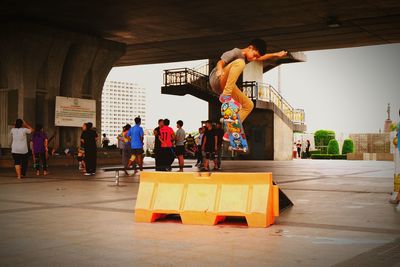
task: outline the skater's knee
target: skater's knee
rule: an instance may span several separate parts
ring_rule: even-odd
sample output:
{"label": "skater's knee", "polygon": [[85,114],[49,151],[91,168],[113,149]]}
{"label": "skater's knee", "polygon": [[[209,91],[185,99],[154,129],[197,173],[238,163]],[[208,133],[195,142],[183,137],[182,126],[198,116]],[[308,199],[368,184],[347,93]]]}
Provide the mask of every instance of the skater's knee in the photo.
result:
{"label": "skater's knee", "polygon": [[243,105],[243,109],[244,109],[249,112],[251,112],[253,110],[254,106],[253,100],[252,102],[250,99],[247,99]]}
{"label": "skater's knee", "polygon": [[254,106],[254,102],[250,100],[248,106],[249,104],[249,109],[250,111],[253,110]]}

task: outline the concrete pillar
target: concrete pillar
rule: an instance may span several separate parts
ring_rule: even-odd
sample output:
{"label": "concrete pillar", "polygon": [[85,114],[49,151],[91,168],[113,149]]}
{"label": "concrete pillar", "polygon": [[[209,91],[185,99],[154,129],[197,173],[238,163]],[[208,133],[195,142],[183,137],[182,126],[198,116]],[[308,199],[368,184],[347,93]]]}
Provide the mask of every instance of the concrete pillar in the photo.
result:
{"label": "concrete pillar", "polygon": [[[104,81],[113,65],[125,52],[125,45],[97,37],[24,22],[14,22],[12,23],[3,23],[0,27],[2,34],[0,41],[0,90],[9,92],[15,89],[18,95],[17,108],[17,116],[8,111],[6,115],[8,127],[11,121],[16,121],[11,116],[20,117],[33,125],[37,122],[43,123],[50,136],[57,135],[55,146],[65,146],[68,141],[73,145],[78,144],[80,129],[71,127],[54,127],[55,97],[59,95],[80,98],[95,99],[97,110],[96,126],[100,130],[101,94]],[[0,140],[4,139],[3,122],[0,134]],[[1,107],[2,112],[6,109]]]}

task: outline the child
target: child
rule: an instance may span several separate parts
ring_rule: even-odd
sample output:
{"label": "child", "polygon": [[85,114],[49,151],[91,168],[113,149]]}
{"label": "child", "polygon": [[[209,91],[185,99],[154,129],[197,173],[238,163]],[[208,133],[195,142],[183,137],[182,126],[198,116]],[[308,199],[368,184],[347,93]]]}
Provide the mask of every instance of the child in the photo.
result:
{"label": "child", "polygon": [[40,175],[40,168],[42,167],[44,176],[48,174],[47,169],[48,146],[48,139],[46,133],[45,133],[42,125],[38,124],[37,123],[35,130],[32,135],[31,139],[32,145],[32,151],[35,169],[36,171],[36,175]]}
{"label": "child", "polygon": [[236,82],[243,71],[246,63],[253,61],[262,61],[282,58],[287,55],[287,51],[281,51],[276,53],[266,54],[266,44],[264,40],[260,39],[255,39],[250,42],[246,48],[241,49],[235,48],[222,54],[221,58],[214,69],[210,72],[210,84],[213,90],[219,94],[220,94],[220,102],[229,102],[232,98],[241,104],[241,108],[238,113],[242,123],[245,120],[252,110],[254,106],[253,102],[237,87]]}
{"label": "child", "polygon": [[210,120],[206,121],[206,130],[204,134],[202,145],[202,151],[205,151],[204,171],[208,171],[210,170],[209,165],[209,160],[213,160],[214,164],[214,170],[218,169],[217,165],[217,161],[215,157],[215,155],[218,149],[217,147],[218,143],[217,136],[212,126],[212,122]]}

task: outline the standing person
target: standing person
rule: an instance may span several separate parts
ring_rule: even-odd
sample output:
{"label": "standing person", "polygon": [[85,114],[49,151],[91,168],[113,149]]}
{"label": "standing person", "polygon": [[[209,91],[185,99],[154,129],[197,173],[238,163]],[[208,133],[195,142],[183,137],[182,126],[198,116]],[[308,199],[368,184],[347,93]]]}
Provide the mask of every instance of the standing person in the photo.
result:
{"label": "standing person", "polygon": [[47,135],[44,131],[43,127],[41,124],[37,124],[31,138],[32,148],[32,152],[36,174],[36,175],[40,175],[40,170],[42,166],[43,171],[43,175],[48,175],[47,168],[48,146],[48,139]]}
{"label": "standing person", "polygon": [[202,143],[204,132],[204,131],[203,127],[202,127],[198,129],[199,133],[199,135],[197,139],[197,152],[196,150],[197,158],[197,162],[195,166],[200,168],[203,163],[202,147]]}
{"label": "standing person", "polygon": [[171,165],[173,161],[175,156],[172,147],[173,149],[173,142],[175,139],[175,135],[173,129],[169,126],[170,122],[169,119],[164,119],[163,125],[160,129],[160,134],[159,139],[161,143],[160,160],[161,169],[165,171],[170,171],[171,169]]}
{"label": "standing person", "polygon": [[[85,161],[84,156],[85,158],[85,153],[84,146],[82,140],[80,140],[80,146],[78,148],[78,152],[77,156],[78,164],[79,167],[77,168],[82,172],[86,172]],[[86,131],[86,123],[83,123],[82,128],[81,126],[82,132]]]}
{"label": "standing person", "polygon": [[216,124],[215,133],[217,137],[217,150],[216,154],[217,160],[217,168],[220,169],[221,169],[221,165],[222,149],[223,139],[224,133],[221,122],[217,122]]}
{"label": "standing person", "polygon": [[122,163],[124,167],[124,171],[126,175],[129,175],[128,171],[127,173],[128,163],[131,156],[131,143],[129,138],[127,137],[126,136],[127,132],[131,129],[131,125],[130,124],[126,124],[123,128],[123,129],[122,133],[118,135],[118,140],[119,146],[121,150],[122,158]]}
{"label": "standing person", "polygon": [[[395,145],[394,158],[394,186],[392,195],[390,201],[390,203],[395,204],[397,204],[396,210],[400,213],[400,120],[397,126],[397,133],[395,138],[393,141],[394,147]],[[400,109],[399,111],[399,117],[400,115]]]}
{"label": "standing person", "polygon": [[160,139],[159,140],[160,134],[160,130],[164,124],[164,120],[163,119],[159,119],[158,122],[158,127],[157,127],[153,130],[153,134],[155,138],[154,145],[154,149],[155,161],[156,171],[158,171],[159,170],[160,162],[161,142]]}
{"label": "standing person", "polygon": [[[141,118],[139,117],[134,118],[135,126],[130,128],[131,129],[127,132],[125,136],[130,137],[131,147],[131,154],[135,156],[136,161],[139,166],[140,171],[143,171],[143,157],[142,157],[144,152],[143,147],[144,133],[143,129],[140,125],[141,123]],[[139,171],[135,170],[135,174]]]}
{"label": "standing person", "polygon": [[212,122],[209,120],[206,121],[206,131],[205,131],[202,143],[202,151],[205,151],[204,171],[208,171],[210,170],[209,166],[209,162],[210,160],[214,161],[214,170],[217,170],[217,162],[215,156],[215,154],[217,150],[217,142],[218,144],[217,136],[212,126]]}
{"label": "standing person", "polygon": [[178,120],[177,123],[177,128],[178,128],[175,135],[176,135],[175,144],[175,155],[177,156],[179,164],[179,171],[182,172],[183,172],[184,160],[185,149],[184,145],[186,134],[183,128],[183,122],[182,120]]}
{"label": "standing person", "polygon": [[92,129],[93,125],[91,122],[87,122],[89,123],[86,123],[86,130],[82,132],[81,137],[81,142],[83,145],[85,152],[85,159],[86,171],[85,176],[95,175],[96,171],[97,159],[97,146],[98,134]]}
{"label": "standing person", "polygon": [[108,137],[107,137],[105,133],[103,133],[102,146],[104,148],[108,148],[109,146],[110,141]]}
{"label": "standing person", "polygon": [[21,179],[21,178],[26,176],[26,174],[28,163],[28,153],[27,134],[32,133],[33,129],[29,124],[25,122],[21,119],[17,119],[15,123],[14,128],[11,129],[10,136],[12,140],[11,143],[11,150],[14,161],[15,170],[16,170],[17,179]]}
{"label": "standing person", "polygon": [[300,158],[301,158],[301,149],[302,145],[299,139],[296,146],[297,148],[297,157]]}
{"label": "standing person", "polygon": [[260,39],[254,39],[244,49],[235,48],[224,53],[222,55],[215,68],[210,73],[209,81],[212,89],[218,94],[220,94],[220,101],[225,102],[230,101],[232,98],[241,104],[241,108],[238,113],[242,123],[243,123],[252,110],[254,106],[253,102],[237,87],[236,83],[243,71],[246,63],[257,60],[258,61],[263,61],[282,58],[287,56],[287,52],[283,51],[275,53],[266,54],[266,44],[264,40]]}
{"label": "standing person", "polygon": [[306,150],[306,154],[307,158],[310,158],[310,149],[311,143],[310,145],[310,140],[307,140]]}

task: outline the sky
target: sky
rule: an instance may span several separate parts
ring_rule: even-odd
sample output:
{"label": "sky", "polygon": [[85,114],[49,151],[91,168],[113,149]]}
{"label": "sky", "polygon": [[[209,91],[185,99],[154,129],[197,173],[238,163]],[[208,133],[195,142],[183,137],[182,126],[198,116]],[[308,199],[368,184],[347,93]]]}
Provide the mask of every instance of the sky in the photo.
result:
{"label": "sky", "polygon": [[[337,133],[376,133],[383,129],[384,122],[387,117],[387,104],[391,103],[391,120],[398,122],[399,118],[398,111],[400,107],[400,44],[351,48],[305,52],[308,62],[286,64],[281,67],[281,92],[284,98],[295,108],[301,108],[305,110],[307,131],[311,133],[321,129],[328,129],[333,130]],[[161,95],[161,89],[163,78],[163,70],[172,68],[189,67],[194,67],[206,64],[206,60],[163,64],[156,64],[113,68],[108,76],[108,80],[130,81],[146,88],[147,92],[147,128],[155,128],[159,118],[170,118],[172,127],[175,127],[175,122],[180,119],[184,121],[184,128],[188,131],[196,130],[200,125],[200,121],[206,119],[208,115],[207,103],[192,96],[177,96]],[[278,88],[278,70],[274,69],[264,74],[264,82]]]}

